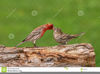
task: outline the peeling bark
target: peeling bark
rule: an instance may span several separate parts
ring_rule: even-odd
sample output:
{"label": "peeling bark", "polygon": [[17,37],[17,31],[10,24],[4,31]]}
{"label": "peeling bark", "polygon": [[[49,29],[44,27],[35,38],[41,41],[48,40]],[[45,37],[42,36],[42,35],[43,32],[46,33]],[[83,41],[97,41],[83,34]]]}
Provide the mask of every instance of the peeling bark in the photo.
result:
{"label": "peeling bark", "polygon": [[78,44],[64,45],[59,46],[45,47],[37,47],[39,48],[31,47],[23,47],[19,48],[13,47],[6,47],[2,45],[0,45],[0,67],[95,67],[95,53],[93,47],[92,48],[91,44],[87,43],[80,43],[82,44]]}

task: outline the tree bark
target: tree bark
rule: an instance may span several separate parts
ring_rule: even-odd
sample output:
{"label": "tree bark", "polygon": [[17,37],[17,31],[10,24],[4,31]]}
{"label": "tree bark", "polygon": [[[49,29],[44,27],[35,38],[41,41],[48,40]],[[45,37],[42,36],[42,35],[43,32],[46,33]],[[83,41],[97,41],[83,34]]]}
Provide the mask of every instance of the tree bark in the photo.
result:
{"label": "tree bark", "polygon": [[20,47],[22,48],[16,47],[18,48],[14,47],[8,47],[1,45],[0,46],[0,67],[95,67],[95,53],[93,47],[92,48],[91,44],[87,43],[82,43],[78,44],[64,45],[57,46],[47,47],[37,47],[39,48],[33,47]]}

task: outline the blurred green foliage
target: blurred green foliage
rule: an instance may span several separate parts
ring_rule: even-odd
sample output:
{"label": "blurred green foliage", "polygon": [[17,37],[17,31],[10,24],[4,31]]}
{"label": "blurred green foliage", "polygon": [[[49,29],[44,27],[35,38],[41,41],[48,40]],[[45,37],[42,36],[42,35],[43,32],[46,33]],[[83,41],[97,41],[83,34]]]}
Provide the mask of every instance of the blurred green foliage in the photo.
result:
{"label": "blurred green foliage", "polygon": [[[99,67],[100,67],[100,49],[99,51],[100,45],[99,47],[100,41],[99,39],[100,35],[100,0],[62,0],[4,0],[0,1],[0,44],[6,45],[7,46],[12,47],[16,45],[26,38],[30,32],[39,26],[47,23],[51,23],[54,24],[55,27],[57,27],[61,28],[63,32],[70,34],[75,34],[83,32],[87,33],[85,34],[78,39],[79,40],[75,39],[71,40],[68,44],[82,43],[91,43],[95,50],[96,56],[96,66]],[[39,46],[54,46],[59,44],[53,40],[53,31],[51,30],[47,30],[43,37],[38,40],[37,40],[36,44]],[[27,42],[23,44],[18,47],[23,47],[28,46],[26,47],[31,47],[33,46],[32,42]],[[79,11],[82,10],[84,14],[81,16],[78,15],[78,11]],[[14,34],[14,38],[10,39],[8,35],[12,33]],[[32,11],[33,11],[35,10],[37,11],[37,15],[35,16],[32,15]],[[34,12],[33,14],[35,14]]]}

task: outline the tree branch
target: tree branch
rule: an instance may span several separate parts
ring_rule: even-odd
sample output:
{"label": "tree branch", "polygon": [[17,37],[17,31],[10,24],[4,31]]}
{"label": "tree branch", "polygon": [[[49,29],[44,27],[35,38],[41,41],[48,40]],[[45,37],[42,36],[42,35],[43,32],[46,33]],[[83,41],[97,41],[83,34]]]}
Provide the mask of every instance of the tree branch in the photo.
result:
{"label": "tree branch", "polygon": [[31,47],[24,47],[20,48],[12,47],[7,47],[0,45],[0,67],[6,67],[4,66],[9,67],[95,67],[95,55],[93,47],[92,48],[91,44],[85,43],[80,43],[82,44],[78,44],[64,45],[59,46],[45,47],[37,47],[39,48]]}

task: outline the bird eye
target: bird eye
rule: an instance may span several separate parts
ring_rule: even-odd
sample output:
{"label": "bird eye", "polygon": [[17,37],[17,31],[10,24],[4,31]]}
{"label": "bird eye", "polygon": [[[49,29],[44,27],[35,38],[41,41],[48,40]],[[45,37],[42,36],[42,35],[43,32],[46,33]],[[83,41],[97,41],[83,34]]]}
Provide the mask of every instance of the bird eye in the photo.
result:
{"label": "bird eye", "polygon": [[53,26],[54,25],[49,26],[52,28]]}
{"label": "bird eye", "polygon": [[50,25],[50,28],[53,28],[53,25]]}

